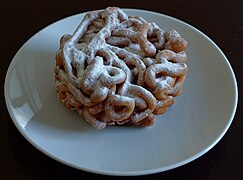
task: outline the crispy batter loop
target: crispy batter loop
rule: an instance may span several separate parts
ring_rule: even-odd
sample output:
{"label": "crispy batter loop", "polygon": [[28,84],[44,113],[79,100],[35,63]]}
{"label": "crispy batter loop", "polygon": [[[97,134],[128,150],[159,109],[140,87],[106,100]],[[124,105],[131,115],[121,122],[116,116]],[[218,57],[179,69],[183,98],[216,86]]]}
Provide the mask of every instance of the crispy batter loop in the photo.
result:
{"label": "crispy batter loop", "polygon": [[80,24],[72,35],[64,35],[60,41],[60,47],[56,55],[55,77],[57,94],[60,101],[69,109],[76,110],[80,116],[84,116],[87,122],[91,124],[94,128],[102,129],[109,125],[122,125],[126,123],[136,125],[149,126],[154,125],[155,115],[165,113],[169,106],[173,104],[176,96],[180,95],[187,72],[187,67],[185,63],[187,59],[185,51],[187,43],[176,30],[164,31],[154,22],[150,22],[138,16],[128,16],[120,9],[116,7],[109,7],[103,10],[88,12],[85,16]]}

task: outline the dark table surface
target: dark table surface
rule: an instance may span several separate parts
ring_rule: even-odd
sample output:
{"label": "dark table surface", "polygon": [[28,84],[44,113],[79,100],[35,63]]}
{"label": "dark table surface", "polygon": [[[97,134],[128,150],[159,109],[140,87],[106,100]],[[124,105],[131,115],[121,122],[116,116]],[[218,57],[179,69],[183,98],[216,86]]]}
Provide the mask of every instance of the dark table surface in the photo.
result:
{"label": "dark table surface", "polygon": [[[122,1],[118,2],[108,1],[89,1],[77,0],[73,1],[55,0],[50,1],[48,0],[35,1],[29,0],[20,1],[6,0],[0,0],[0,42],[1,64],[0,79],[1,87],[0,106],[1,110],[0,119],[0,179],[41,179],[50,178],[71,179],[90,178],[113,179],[114,177],[101,175],[94,174],[75,169],[60,163],[46,156],[34,147],[22,136],[14,125],[9,115],[5,104],[3,88],[6,72],[11,61],[18,49],[32,36],[40,30],[50,24],[65,17],[90,10],[104,8],[108,6],[116,6],[130,8],[144,9],[170,15],[188,23],[202,31],[208,36],[220,47],[227,57],[235,73],[238,82],[239,98],[237,111],[232,124],[222,140],[206,154],[190,163],[178,168],[168,171],[152,175],[133,177],[135,179],[158,179],[162,178],[171,179],[243,179],[243,173],[243,103],[242,86],[243,78],[243,0],[237,0],[230,1],[226,0],[207,0],[203,1],[189,0],[162,0],[158,2],[150,0],[148,1]],[[115,177],[116,180],[124,177]]]}

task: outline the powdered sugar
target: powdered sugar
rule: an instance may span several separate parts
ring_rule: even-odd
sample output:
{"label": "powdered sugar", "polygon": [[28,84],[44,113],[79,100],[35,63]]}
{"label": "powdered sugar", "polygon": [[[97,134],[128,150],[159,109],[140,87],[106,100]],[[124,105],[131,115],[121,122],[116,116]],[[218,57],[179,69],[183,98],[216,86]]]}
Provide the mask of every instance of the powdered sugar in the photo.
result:
{"label": "powdered sugar", "polygon": [[[175,53],[173,48],[174,38],[179,38],[179,42],[184,42],[180,36],[173,31],[174,35],[169,36],[153,22],[149,22],[138,16],[128,17],[120,8],[110,7],[105,10],[90,12],[86,15],[72,36],[70,35],[64,36],[61,40],[60,50],[58,52],[59,61],[56,68],[56,85],[59,98],[66,106],[76,110],[79,114],[83,114],[87,121],[93,126],[98,129],[102,129],[108,124],[123,124],[127,122],[137,125],[141,124],[145,125],[152,124],[155,114],[161,113],[173,101],[173,97],[180,94],[187,70],[185,63],[186,56],[183,50]],[[168,101],[167,106],[161,105],[162,102]],[[167,46],[171,50],[164,50]]]}

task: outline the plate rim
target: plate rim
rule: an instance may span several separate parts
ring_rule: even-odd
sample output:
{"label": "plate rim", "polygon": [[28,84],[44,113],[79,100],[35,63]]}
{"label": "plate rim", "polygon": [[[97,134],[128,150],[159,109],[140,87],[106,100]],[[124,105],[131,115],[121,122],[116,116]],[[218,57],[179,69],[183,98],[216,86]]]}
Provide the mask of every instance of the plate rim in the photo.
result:
{"label": "plate rim", "polygon": [[237,109],[238,101],[238,89],[237,80],[235,74],[231,65],[228,59],[223,52],[216,43],[212,40],[204,33],[190,24],[172,16],[167,15],[162,13],[143,9],[125,8],[121,8],[122,10],[127,11],[140,12],[144,12],[151,15],[162,16],[164,17],[182,24],[192,29],[203,36],[205,38],[214,46],[223,58],[224,62],[227,66],[231,75],[233,79],[234,89],[234,106],[231,108],[233,109],[225,127],[218,137],[210,144],[208,146],[189,158],[186,159],[173,164],[158,168],[149,169],[145,170],[133,171],[119,171],[101,170],[93,168],[86,168],[88,167],[78,165],[78,164],[65,161],[58,157],[50,153],[40,146],[33,140],[29,137],[27,135],[23,129],[19,124],[17,120],[12,112],[11,105],[9,98],[8,90],[10,79],[10,72],[14,66],[17,61],[15,59],[17,55],[28,42],[35,36],[45,29],[59,22],[67,19],[71,19],[76,16],[85,15],[88,11],[82,12],[63,18],[52,23],[41,29],[29,38],[18,50],[15,54],[11,61],[9,65],[5,76],[4,85],[4,97],[8,112],[10,116],[12,121],[18,130],[28,142],[32,145],[38,150],[51,158],[65,165],[81,170],[88,172],[105,175],[120,176],[132,176],[145,175],[163,172],[182,166],[191,162],[202,156],[210,150],[220,141],[227,131],[232,123]]}

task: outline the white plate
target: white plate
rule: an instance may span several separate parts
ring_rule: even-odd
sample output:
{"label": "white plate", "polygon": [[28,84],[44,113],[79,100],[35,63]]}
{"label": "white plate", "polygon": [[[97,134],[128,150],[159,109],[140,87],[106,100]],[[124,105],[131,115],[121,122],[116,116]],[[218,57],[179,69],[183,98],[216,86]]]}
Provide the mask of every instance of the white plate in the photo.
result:
{"label": "white plate", "polygon": [[70,166],[83,170],[102,174],[117,175],[138,175],[149,174],[168,170],[185,164],[201,156],[213,147],[222,137],[230,126],[234,116],[237,104],[238,96],[236,80],[230,64],[220,49],[205,35],[191,26],[176,19],[157,13],[140,10],[126,9],[127,14],[143,16],[145,19],[154,21],[166,30],[174,28],[178,30],[184,38],[188,40],[189,46],[187,50],[189,71],[182,95],[176,99],[176,103],[162,116],[158,116],[155,126],[146,128],[136,127],[132,128],[126,127],[108,127],[103,130],[95,130],[74,112],[68,111],[57,99],[54,83],[54,57],[59,45],[59,39],[63,34],[72,33],[85,14],[76,15],[57,22],[40,31],[24,44],[12,61],[8,70],[5,81],[5,98],[8,110],[15,125],[25,138],[38,149],[52,158]]}

